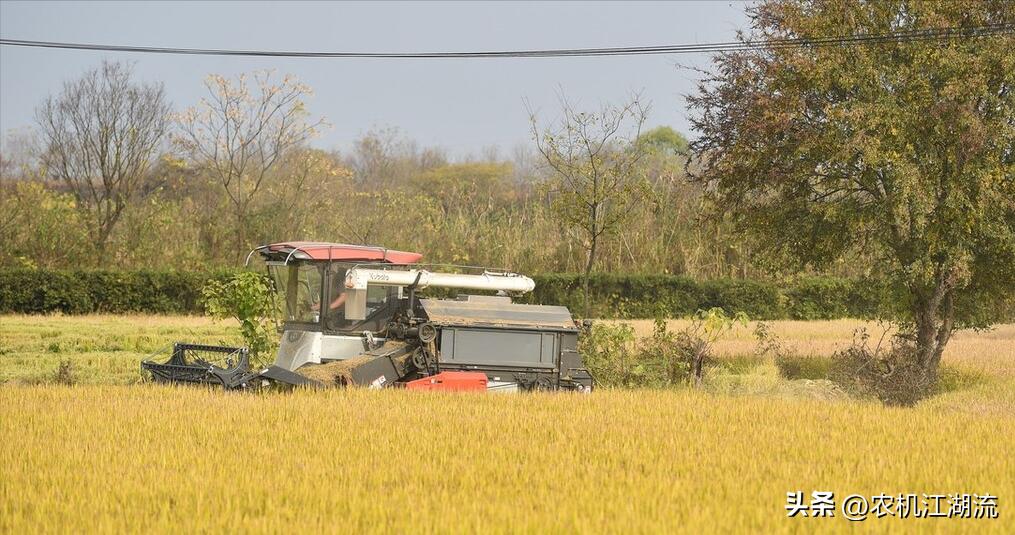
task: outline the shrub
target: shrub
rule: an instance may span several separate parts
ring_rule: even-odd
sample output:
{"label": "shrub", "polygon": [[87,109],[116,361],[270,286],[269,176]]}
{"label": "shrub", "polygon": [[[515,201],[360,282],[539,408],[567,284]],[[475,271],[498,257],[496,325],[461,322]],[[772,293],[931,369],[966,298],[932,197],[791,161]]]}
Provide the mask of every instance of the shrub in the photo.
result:
{"label": "shrub", "polygon": [[871,318],[876,316],[881,309],[884,296],[888,296],[892,293],[880,283],[874,281],[845,279],[829,277],[803,277],[788,285],[784,291],[787,302],[787,308],[790,319],[811,320],[845,318]]}
{"label": "shrub", "polygon": [[791,318],[804,320],[829,319],[845,317],[850,315],[854,287],[852,281],[842,279],[822,278],[802,278],[786,292]]}
{"label": "shrub", "polygon": [[826,379],[829,377],[832,361],[825,357],[790,353],[780,355],[775,358],[774,362],[781,376],[789,380],[806,379],[813,380]]}
{"label": "shrub", "polygon": [[803,379],[816,380],[828,378],[831,362],[828,358],[816,356],[808,356],[799,354],[794,347],[787,344],[776,334],[772,331],[770,325],[760,321],[755,328],[754,335],[757,340],[755,354],[757,358],[771,360],[778,370],[781,377],[792,380]]}
{"label": "shrub", "polygon": [[678,334],[677,340],[679,351],[683,359],[690,365],[690,372],[697,386],[701,385],[705,365],[713,362],[712,346],[718,338],[738,325],[746,326],[749,316],[743,312],[737,312],[731,315],[726,314],[723,309],[716,307],[706,311],[701,309],[693,316],[691,324]]}
{"label": "shrub", "polygon": [[670,386],[685,383],[691,375],[697,348],[694,342],[683,332],[675,333],[668,331],[665,319],[655,319],[653,334],[639,343],[636,357],[643,371],[643,386]]}
{"label": "shrub", "polygon": [[0,312],[45,313],[57,311],[74,314],[91,312],[94,308],[92,297],[85,285],[70,272],[20,269],[0,271]]}
{"label": "shrub", "polygon": [[598,322],[594,322],[589,325],[579,340],[579,351],[597,386],[630,386],[642,372],[636,369],[632,356],[635,337],[633,328],[627,324],[610,325]]}
{"label": "shrub", "polygon": [[934,392],[936,385],[924,372],[917,362],[915,347],[911,341],[898,337],[894,338],[887,348],[882,347],[883,337],[873,348],[869,343],[869,336],[865,329],[858,329],[851,346],[833,354],[829,378],[851,395],[863,397],[874,396],[886,405],[897,406],[911,406]]}
{"label": "shrub", "polygon": [[259,365],[264,364],[268,354],[275,347],[277,334],[271,321],[275,311],[274,292],[270,281],[264,274],[248,271],[236,273],[226,281],[210,280],[202,291],[207,313],[218,319],[235,318],[240,322],[240,330],[253,361]]}
{"label": "shrub", "polygon": [[755,356],[762,358],[770,358],[774,359],[791,351],[782,339],[772,331],[770,325],[762,321],[757,323],[754,331],[754,335],[758,342],[755,351]]}
{"label": "shrub", "polygon": [[59,363],[58,367],[53,376],[53,382],[57,384],[68,385],[68,386],[73,385],[77,382],[76,375],[77,375],[75,367],[71,361],[67,359],[63,359]]}
{"label": "shrub", "polygon": [[719,336],[733,328],[738,323],[746,323],[746,316],[742,314],[727,316],[719,307],[706,311],[698,311],[688,327],[678,332],[669,332],[664,319],[656,318],[652,336],[641,340],[635,340],[634,332],[630,325],[622,323],[613,326],[596,322],[580,338],[579,350],[597,385],[609,387],[671,387],[691,382],[700,385],[704,368],[712,362],[712,345]]}
{"label": "shrub", "polygon": [[[765,320],[793,318],[804,319],[854,317],[870,317],[875,315],[878,302],[863,293],[869,286],[846,279],[826,278],[804,278],[782,286],[760,281],[726,279],[701,282],[679,276],[655,274],[594,274],[590,279],[592,306],[588,314],[592,317],[631,319],[658,317],[686,317],[694,315],[696,311],[720,307],[727,314],[743,312],[754,318]],[[584,311],[580,275],[564,273],[535,276],[536,290],[523,298],[524,302],[561,304],[575,311]]]}

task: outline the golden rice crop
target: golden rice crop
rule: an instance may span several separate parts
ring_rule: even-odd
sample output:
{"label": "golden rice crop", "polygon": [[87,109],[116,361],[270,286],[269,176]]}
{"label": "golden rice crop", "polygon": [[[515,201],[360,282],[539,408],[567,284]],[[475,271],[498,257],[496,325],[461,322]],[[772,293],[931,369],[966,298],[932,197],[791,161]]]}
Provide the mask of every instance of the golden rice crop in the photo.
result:
{"label": "golden rice crop", "polygon": [[511,396],[355,390],[301,391],[290,394],[248,395],[195,387],[0,387],[0,531],[19,533],[39,531],[335,531],[658,532],[799,531],[856,529],[843,518],[785,518],[787,491],[831,490],[839,494],[988,492],[1000,496],[1000,520],[868,519],[867,527],[879,530],[977,531],[1001,533],[1012,528],[1008,497],[1015,496],[1012,421],[929,409],[887,409],[867,403],[720,397],[692,391],[604,391],[585,396],[544,394]]}
{"label": "golden rice crop", "polygon": [[[849,494],[989,493],[998,496],[999,519],[868,519],[860,528],[873,531],[1012,532],[1015,467],[1010,451],[1015,439],[1015,382],[1010,372],[1015,328],[959,335],[944,361],[980,371],[986,379],[902,410],[830,395],[822,381],[785,381],[770,362],[712,377],[704,390],[599,390],[590,395],[556,394],[499,395],[355,389],[256,394],[136,383],[138,359],[173,340],[234,344],[233,326],[204,319],[119,316],[49,317],[0,316],[0,384],[0,440],[0,532],[205,532],[209,531],[448,532],[778,532],[853,531],[859,527],[842,518],[786,518],[786,492],[834,491],[840,499]],[[774,322],[776,330],[794,344],[813,344],[810,354],[825,355],[849,339],[856,322]],[[62,358],[74,361],[81,384],[76,386],[32,385],[32,378],[49,376]],[[750,330],[744,329],[720,342],[720,354],[731,358],[751,352]]]}

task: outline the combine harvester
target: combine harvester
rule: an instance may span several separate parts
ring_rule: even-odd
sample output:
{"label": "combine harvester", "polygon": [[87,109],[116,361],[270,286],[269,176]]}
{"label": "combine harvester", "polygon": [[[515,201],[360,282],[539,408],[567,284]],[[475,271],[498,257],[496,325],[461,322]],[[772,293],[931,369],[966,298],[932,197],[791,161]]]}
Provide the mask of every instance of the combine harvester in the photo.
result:
{"label": "combine harvester", "polygon": [[[558,390],[591,391],[593,381],[577,350],[578,327],[566,307],[512,303],[511,297],[534,290],[534,280],[523,275],[482,269],[475,273],[445,273],[428,271],[418,264],[423,255],[380,248],[328,243],[292,242],[262,246],[249,253],[262,256],[283,308],[280,345],[274,365],[261,371],[251,369],[246,349],[176,343],[168,362],[143,361],[142,366],[156,381],[203,383],[218,383],[229,389],[262,387],[274,384],[321,386],[361,385],[376,388],[396,386],[430,390]],[[498,295],[462,295],[447,299],[420,297],[418,291],[428,288],[493,291]]]}

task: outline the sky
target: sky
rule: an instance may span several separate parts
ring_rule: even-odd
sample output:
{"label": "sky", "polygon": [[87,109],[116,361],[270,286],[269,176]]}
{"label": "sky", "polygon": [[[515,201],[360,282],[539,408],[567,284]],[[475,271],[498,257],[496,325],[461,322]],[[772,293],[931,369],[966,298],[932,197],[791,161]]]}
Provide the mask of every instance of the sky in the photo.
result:
{"label": "sky", "polygon": [[[356,138],[373,129],[394,127],[423,146],[439,146],[453,156],[467,157],[494,145],[504,150],[531,143],[527,105],[545,122],[559,116],[558,95],[563,94],[579,108],[597,109],[603,103],[622,103],[636,92],[652,104],[648,125],[668,125],[690,136],[684,96],[693,92],[698,74],[677,65],[707,66],[708,55],[599,57],[580,58],[407,60],[255,58],[184,56],[4,47],[0,47],[0,133],[34,124],[34,109],[47,95],[59,93],[64,81],[73,79],[107,59],[133,62],[137,80],[164,83],[168,97],[178,111],[195,104],[206,90],[201,82],[211,73],[231,76],[264,68],[295,76],[315,89],[306,106],[314,117],[323,116],[332,126],[312,143],[319,148],[346,150]],[[115,2],[0,2],[0,35],[4,38],[122,45],[265,50],[397,52],[505,50],[664,45],[730,41],[747,23],[743,3],[727,1],[705,2],[625,2],[504,3],[424,2],[399,3]]]}

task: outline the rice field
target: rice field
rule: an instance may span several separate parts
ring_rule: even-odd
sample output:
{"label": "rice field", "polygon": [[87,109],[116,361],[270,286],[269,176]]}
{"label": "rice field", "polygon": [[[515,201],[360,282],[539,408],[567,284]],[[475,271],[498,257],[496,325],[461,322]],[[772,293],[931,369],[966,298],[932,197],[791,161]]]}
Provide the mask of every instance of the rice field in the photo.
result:
{"label": "rice field", "polygon": [[[759,362],[740,370],[732,367],[710,378],[705,389],[598,391],[591,394],[479,395],[360,389],[257,394],[136,384],[137,364],[144,355],[177,339],[235,343],[230,326],[203,318],[0,316],[0,493],[0,532],[300,532],[737,532],[890,531],[1011,533],[1015,524],[1015,464],[1010,449],[1015,440],[1014,326],[960,335],[944,358],[947,365],[982,373],[982,381],[941,394],[907,410],[822,394],[821,383],[780,379],[771,363]],[[847,495],[989,493],[998,497],[998,519],[870,518],[858,525],[842,518],[786,518],[787,492],[833,491],[839,500]],[[776,331],[817,357],[849,340],[858,322],[773,322]],[[754,349],[749,329],[733,333],[718,345],[724,360],[742,358]],[[77,386],[43,384],[63,358],[75,363]]]}
{"label": "rice field", "polygon": [[0,383],[11,382],[23,384],[42,382],[55,372],[61,361],[69,361],[75,370],[77,382],[81,384],[132,384],[138,382],[140,361],[151,353],[167,348],[176,341],[225,345],[242,345],[235,323],[196,316],[113,315],[48,316],[0,315]]}

